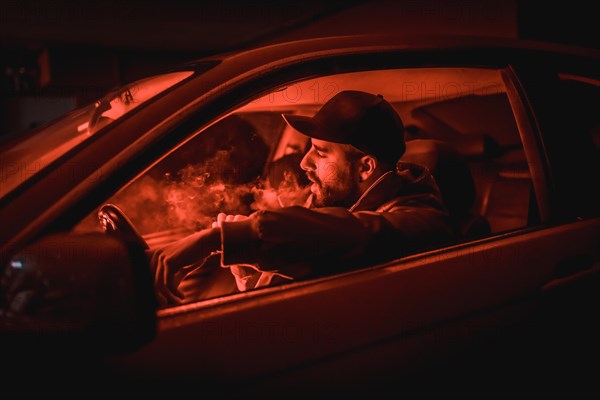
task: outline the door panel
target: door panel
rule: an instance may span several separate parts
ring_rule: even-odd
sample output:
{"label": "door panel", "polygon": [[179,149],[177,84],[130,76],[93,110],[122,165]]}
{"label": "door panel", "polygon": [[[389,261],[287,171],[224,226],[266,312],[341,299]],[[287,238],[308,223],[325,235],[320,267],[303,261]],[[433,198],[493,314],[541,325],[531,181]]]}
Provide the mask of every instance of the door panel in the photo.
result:
{"label": "door panel", "polygon": [[[303,365],[307,373],[301,368],[294,373],[306,378],[323,366],[333,372],[345,364],[345,358],[336,359],[338,355],[358,354],[363,362],[383,368],[397,368],[402,365],[390,356],[380,362],[379,349],[371,346],[379,341],[391,339],[395,354],[407,354],[421,343],[427,343],[427,331],[416,331],[429,326],[453,326],[457,318],[470,317],[477,312],[484,321],[488,312],[493,325],[506,319],[506,315],[495,318],[499,306],[509,304],[511,316],[518,315],[521,306],[530,307],[529,302],[542,286],[554,279],[556,265],[561,261],[582,254],[589,254],[597,259],[600,229],[597,219],[549,228],[505,235],[411,257],[388,265],[309,282],[291,284],[175,308],[162,311],[159,332],[156,340],[138,354],[113,360],[118,365],[149,371],[161,378],[195,376],[198,381],[215,382],[238,381]],[[316,362],[324,357],[330,357],[326,365]],[[402,337],[409,332],[415,332],[408,341]]]}

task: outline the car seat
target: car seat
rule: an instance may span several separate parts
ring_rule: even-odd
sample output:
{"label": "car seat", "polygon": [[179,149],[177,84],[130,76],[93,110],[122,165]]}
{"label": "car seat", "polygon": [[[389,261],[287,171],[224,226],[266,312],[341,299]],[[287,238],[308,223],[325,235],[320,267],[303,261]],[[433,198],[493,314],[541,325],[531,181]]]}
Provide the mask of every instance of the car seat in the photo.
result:
{"label": "car seat", "polygon": [[481,185],[481,206],[480,213],[486,217],[493,232],[502,232],[524,227],[532,224],[537,213],[535,209],[536,204],[529,169],[522,149],[515,149],[505,153],[502,157],[496,159],[485,171],[486,176]]}
{"label": "car seat", "polygon": [[473,179],[469,165],[459,152],[445,142],[431,139],[417,139],[406,142],[406,151],[399,161],[412,163],[426,167],[431,173],[435,179],[450,216],[457,230],[461,233],[463,237],[470,238],[481,236],[491,233],[490,225],[486,218],[474,210],[476,191]]}

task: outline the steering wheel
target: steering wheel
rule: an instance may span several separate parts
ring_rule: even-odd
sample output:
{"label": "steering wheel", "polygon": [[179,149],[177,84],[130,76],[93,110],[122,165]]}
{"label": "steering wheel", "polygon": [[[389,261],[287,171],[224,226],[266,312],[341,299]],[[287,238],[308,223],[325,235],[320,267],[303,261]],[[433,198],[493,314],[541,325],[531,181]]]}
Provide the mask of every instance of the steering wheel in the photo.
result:
{"label": "steering wheel", "polygon": [[104,204],[98,212],[98,218],[103,230],[106,234],[113,235],[127,242],[140,246],[144,249],[149,249],[147,242],[145,240],[137,230],[131,221],[119,207],[113,204]]}

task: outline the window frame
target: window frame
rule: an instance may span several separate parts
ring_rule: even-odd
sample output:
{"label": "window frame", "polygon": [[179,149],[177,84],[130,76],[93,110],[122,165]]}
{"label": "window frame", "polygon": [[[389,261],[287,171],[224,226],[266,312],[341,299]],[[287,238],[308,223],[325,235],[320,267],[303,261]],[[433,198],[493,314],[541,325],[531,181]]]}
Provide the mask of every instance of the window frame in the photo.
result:
{"label": "window frame", "polygon": [[[487,243],[493,243],[497,240],[507,239],[522,234],[533,234],[544,226],[540,224],[535,226],[524,226],[508,232],[493,233],[483,238],[469,239],[462,239],[457,242],[412,254],[389,261],[385,263],[363,268],[359,270],[339,273],[323,278],[315,278],[305,281],[296,281],[277,287],[267,287],[247,292],[230,294],[216,298],[205,299],[181,305],[160,309],[158,315],[166,317],[193,310],[200,310],[240,301],[250,301],[260,296],[279,293],[283,290],[296,290],[304,287],[322,284],[326,287],[336,286],[331,281],[339,278],[342,280],[349,279],[357,273],[367,274],[372,270],[384,269],[401,264],[409,264],[415,257],[420,260],[431,256],[436,261],[446,253],[459,249],[467,249],[471,246],[478,247]],[[536,139],[538,132],[532,121],[532,115],[523,92],[517,91],[518,79],[516,74],[512,73],[510,63],[503,67],[492,66],[484,67],[473,65],[456,64],[452,65],[428,65],[423,68],[451,68],[455,67],[497,69],[502,74],[509,103],[510,103],[533,180],[534,174],[538,180],[535,190],[536,201],[546,204],[548,197],[546,172],[543,168],[541,149],[537,143]],[[204,130],[242,107],[246,102],[238,102],[235,107],[230,107],[228,111],[210,123],[188,136],[184,143],[190,140]],[[270,87],[246,101],[250,101],[264,95],[273,89],[304,80],[329,75],[324,73],[312,75],[291,81],[280,82],[275,86]],[[392,65],[388,69],[416,68],[420,66],[410,65]],[[367,71],[380,69],[374,67],[361,69],[359,71]],[[167,154],[172,154],[181,146],[177,146]],[[547,221],[548,217],[544,214],[541,222]],[[535,166],[535,172],[531,169]]]}
{"label": "window frame", "polygon": [[[579,207],[576,199],[581,196],[589,196],[582,172],[587,170],[583,167],[598,161],[576,156],[578,148],[591,140],[582,133],[572,134],[568,120],[561,113],[560,85],[559,72],[592,77],[599,80],[600,60],[599,55],[583,56],[570,56],[544,55],[544,57],[527,57],[514,64],[512,68],[518,77],[518,82],[521,87],[527,102],[526,108],[531,115],[530,120],[536,128],[534,132],[542,164],[546,174],[547,192],[547,218],[544,222],[551,225],[558,225],[580,220],[587,217],[579,214]],[[563,140],[565,132],[569,132],[568,140]],[[574,177],[580,180],[575,183]]]}

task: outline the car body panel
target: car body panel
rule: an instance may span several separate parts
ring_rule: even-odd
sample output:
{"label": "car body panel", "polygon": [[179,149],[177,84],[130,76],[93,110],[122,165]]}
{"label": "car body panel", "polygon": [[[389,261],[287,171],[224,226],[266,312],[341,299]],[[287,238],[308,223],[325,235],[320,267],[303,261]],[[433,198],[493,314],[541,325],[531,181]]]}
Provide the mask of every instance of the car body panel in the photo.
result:
{"label": "car body panel", "polygon": [[[156,340],[134,356],[121,358],[115,361],[135,370],[144,369],[152,376],[171,378],[192,374],[202,381],[235,382],[276,372],[283,373],[295,366],[306,366],[308,370],[324,356],[328,359],[333,372],[338,366],[335,357],[347,357],[354,351],[369,359],[369,345],[388,340],[396,342],[395,351],[407,353],[418,339],[404,340],[410,334],[427,336],[429,328],[477,315],[481,319],[488,313],[497,313],[499,307],[510,305],[512,316],[526,313],[542,287],[555,279],[556,260],[568,260],[591,251],[600,238],[598,219],[551,228],[514,233],[405,258],[386,265],[310,282],[303,282],[232,296],[225,301],[218,299],[173,308],[159,312],[159,332]],[[383,370],[392,371],[399,366],[391,359],[389,365],[378,365]],[[568,247],[560,245],[568,239],[574,244]],[[590,257],[599,258],[598,248]],[[289,373],[303,375],[296,368]],[[372,357],[378,357],[376,346]]]}

